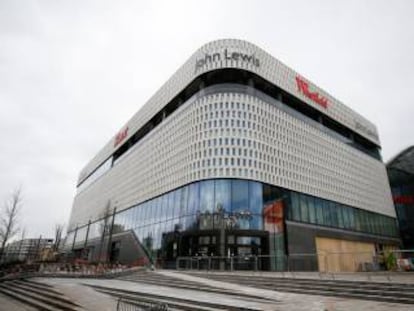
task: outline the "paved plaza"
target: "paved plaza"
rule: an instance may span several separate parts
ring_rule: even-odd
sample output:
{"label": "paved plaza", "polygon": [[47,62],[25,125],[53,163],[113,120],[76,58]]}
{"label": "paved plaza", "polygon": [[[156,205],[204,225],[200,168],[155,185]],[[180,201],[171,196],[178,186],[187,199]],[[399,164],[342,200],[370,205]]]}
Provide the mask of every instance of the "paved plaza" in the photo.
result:
{"label": "paved plaza", "polygon": [[[267,277],[267,281],[275,279],[275,284],[282,283],[284,278],[290,278],[324,280],[342,280],[367,282],[380,282],[414,284],[414,274],[406,273],[355,273],[349,274],[289,273],[241,272],[181,272],[173,270],[159,270],[148,274],[167,280],[171,280],[170,284],[166,282],[158,284],[151,284],[143,280],[144,275],[137,274],[135,280],[83,278],[54,278],[40,277],[31,279],[32,281],[49,285],[69,299],[78,305],[74,310],[84,310],[115,311],[117,307],[117,297],[99,291],[100,287],[139,296],[156,295],[168,299],[185,299],[200,304],[212,302],[226,306],[230,309],[241,308],[252,310],[285,310],[344,311],[373,310],[377,311],[394,310],[409,311],[414,310],[413,304],[390,303],[371,300],[363,300],[348,298],[331,297],[284,292],[276,290],[264,289],[207,278],[216,275],[223,275],[261,277]],[[35,309],[0,294],[0,310],[17,311],[30,311]],[[188,288],[180,288],[174,285],[173,280],[187,284]]]}
{"label": "paved plaza", "polygon": [[[121,289],[143,293],[161,293],[166,296],[177,297],[184,297],[198,301],[216,301],[234,307],[247,307],[259,310],[309,310],[344,311],[373,310],[380,311],[391,310],[412,311],[414,307],[410,305],[343,298],[296,294],[259,289],[206,279],[173,271],[158,271],[158,273],[190,281],[225,289],[230,289],[240,294],[240,296],[233,296],[190,290],[186,290],[168,287],[117,280],[87,279],[44,279],[40,278],[35,281],[45,282],[56,287],[62,291],[66,296],[74,299],[87,310],[116,310],[113,298],[99,293],[84,285],[95,285]],[[394,275],[390,278],[396,282],[408,279],[413,282],[414,275],[409,275]],[[243,298],[243,295],[255,295],[270,299],[270,301],[256,301],[250,298]],[[376,279],[379,281],[390,277],[377,275],[377,277],[371,275],[371,279]],[[342,278],[349,277],[343,274]]]}

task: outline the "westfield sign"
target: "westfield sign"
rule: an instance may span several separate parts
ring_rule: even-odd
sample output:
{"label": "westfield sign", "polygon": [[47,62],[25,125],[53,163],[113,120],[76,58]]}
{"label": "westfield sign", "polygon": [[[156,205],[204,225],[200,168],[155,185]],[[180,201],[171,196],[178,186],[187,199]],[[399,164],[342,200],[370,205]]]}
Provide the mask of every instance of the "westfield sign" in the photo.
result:
{"label": "westfield sign", "polygon": [[114,147],[118,146],[126,137],[128,133],[128,127],[126,127],[126,128],[122,130],[115,136]]}
{"label": "westfield sign", "polygon": [[296,76],[296,81],[298,89],[298,91],[311,100],[315,103],[321,106],[326,109],[328,106],[328,100],[327,98],[322,96],[317,92],[312,92],[309,88],[309,83],[299,76]]}
{"label": "westfield sign", "polygon": [[394,196],[393,199],[395,204],[405,204],[407,205],[414,204],[414,196],[408,195],[401,195],[399,196]]}

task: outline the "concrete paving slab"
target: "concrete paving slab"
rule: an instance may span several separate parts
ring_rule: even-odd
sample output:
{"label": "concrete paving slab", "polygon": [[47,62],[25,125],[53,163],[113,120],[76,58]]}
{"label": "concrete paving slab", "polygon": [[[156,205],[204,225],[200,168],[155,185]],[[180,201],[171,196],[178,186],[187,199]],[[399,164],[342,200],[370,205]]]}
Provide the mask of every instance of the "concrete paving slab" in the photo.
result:
{"label": "concrete paving slab", "polygon": [[202,278],[202,274],[198,276],[185,274],[175,271],[159,270],[157,273],[185,280],[207,284],[220,288],[224,288],[228,289],[232,288],[236,291],[252,295],[262,295],[268,298],[275,297],[278,301],[277,305],[279,309],[274,310],[296,310],[294,311],[309,310],[338,311],[363,311],[367,310],[384,311],[394,310],[409,311],[414,311],[414,306],[412,305],[380,302],[345,298],[310,295],[291,293],[280,292],[269,290],[260,289],[224,282]]}
{"label": "concrete paving slab", "polygon": [[98,311],[116,311],[117,301],[116,299],[108,295],[106,295],[96,291],[92,288],[85,286],[81,284],[82,279],[73,279],[41,278],[34,279],[38,282],[43,282],[53,286],[63,294],[81,307],[79,310]]}
{"label": "concrete paving slab", "polygon": [[220,294],[175,288],[166,286],[159,286],[141,283],[119,280],[87,279],[36,279],[36,281],[42,281],[57,287],[66,295],[81,305],[87,310],[116,310],[116,301],[107,295],[101,294],[82,284],[111,287],[113,288],[152,294],[159,294],[172,297],[191,299],[195,301],[215,302],[237,307],[244,307],[255,308],[259,310],[325,311],[364,311],[368,310],[383,311],[395,310],[402,311],[414,311],[414,306],[410,305],[372,301],[321,296],[279,292],[248,287],[230,283],[215,281],[181,273],[174,271],[163,271],[157,271],[157,272],[171,277],[175,277],[184,280],[193,281],[225,289],[231,289],[241,294],[260,295],[264,297],[274,299],[274,302],[264,303],[251,300],[247,298],[242,298]]}
{"label": "concrete paving slab", "polygon": [[15,311],[35,311],[36,309],[24,304],[19,302],[15,300],[14,299],[2,294],[0,294],[0,310]]}

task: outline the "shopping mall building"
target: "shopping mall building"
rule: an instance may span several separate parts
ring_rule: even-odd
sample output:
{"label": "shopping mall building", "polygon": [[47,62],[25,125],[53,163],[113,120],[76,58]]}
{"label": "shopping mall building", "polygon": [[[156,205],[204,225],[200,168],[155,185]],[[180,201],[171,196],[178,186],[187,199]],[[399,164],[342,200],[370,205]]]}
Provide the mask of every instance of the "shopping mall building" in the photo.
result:
{"label": "shopping mall building", "polygon": [[405,250],[410,250],[412,251],[405,253],[414,257],[414,146],[410,146],[402,151],[387,163],[387,169],[397,215],[402,243]]}
{"label": "shopping mall building", "polygon": [[[377,250],[400,245],[395,213],[385,166],[381,159],[378,133],[374,125],[301,75],[253,44],[238,40],[218,40],[202,46],[114,136],[80,172],[65,247],[71,253],[94,261],[104,257],[113,261],[135,263],[147,260],[165,267],[175,264],[177,257],[196,257],[249,258],[249,254],[261,257],[259,269],[286,269],[278,259],[288,256],[333,253],[368,252],[369,258],[360,259],[367,262]],[[308,269],[323,269],[319,256],[301,261]]]}

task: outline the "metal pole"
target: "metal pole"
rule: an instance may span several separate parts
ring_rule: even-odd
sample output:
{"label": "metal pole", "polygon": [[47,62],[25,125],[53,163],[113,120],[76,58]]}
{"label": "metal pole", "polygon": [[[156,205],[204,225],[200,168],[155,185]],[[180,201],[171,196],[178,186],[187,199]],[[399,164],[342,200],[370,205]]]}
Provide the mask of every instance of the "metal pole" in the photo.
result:
{"label": "metal pole", "polygon": [[88,221],[88,222],[86,234],[84,245],[84,249],[86,249],[88,237],[89,237],[90,226],[91,224],[91,220]]}
{"label": "metal pole", "polygon": [[76,236],[77,236],[78,226],[76,226],[74,236],[72,246],[72,250],[71,248],[72,252],[73,252],[75,244]]}
{"label": "metal pole", "polygon": [[110,253],[111,255],[112,245],[112,237],[114,224],[116,211],[116,209],[118,208],[114,207],[112,218],[111,227],[110,225],[109,232],[108,244],[106,260],[104,261],[108,261],[111,262]]}

